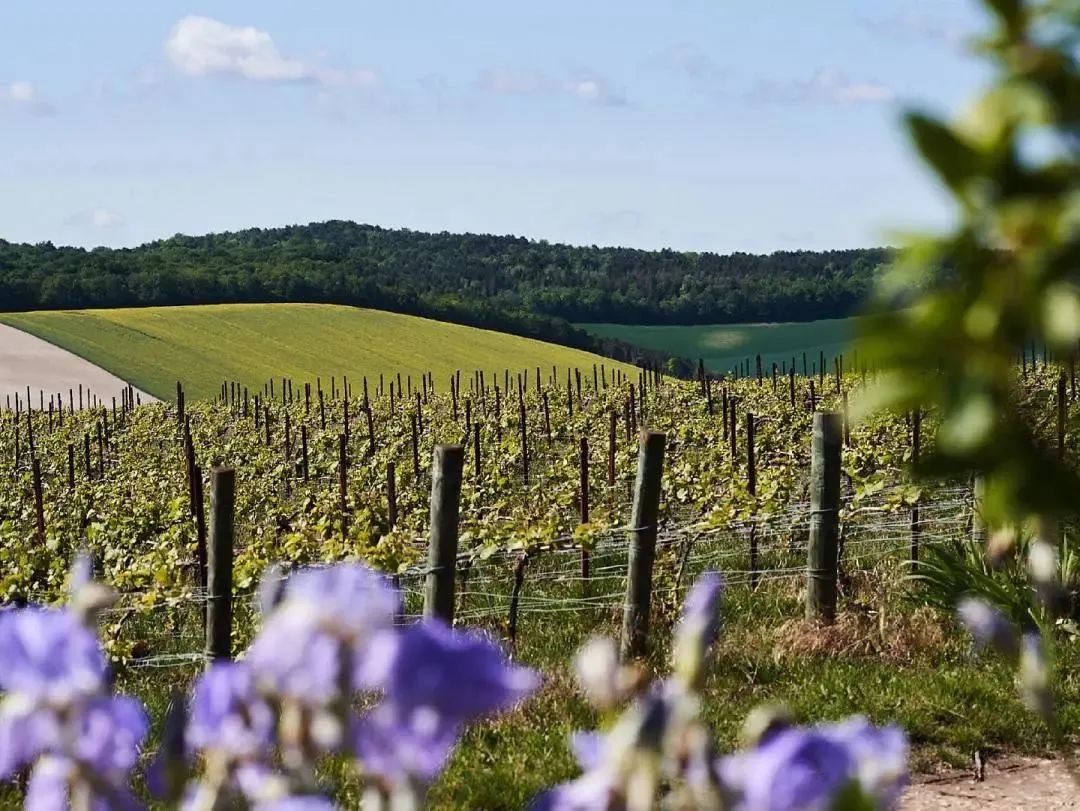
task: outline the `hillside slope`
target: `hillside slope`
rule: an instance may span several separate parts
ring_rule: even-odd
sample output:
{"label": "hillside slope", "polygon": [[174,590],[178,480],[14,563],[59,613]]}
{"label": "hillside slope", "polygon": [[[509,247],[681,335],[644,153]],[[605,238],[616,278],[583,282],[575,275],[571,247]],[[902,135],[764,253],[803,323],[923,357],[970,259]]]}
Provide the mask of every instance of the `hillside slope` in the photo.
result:
{"label": "hillside slope", "polygon": [[879,268],[892,258],[890,249],[779,252],[768,255],[700,253],[569,246],[508,236],[436,234],[334,221],[273,229],[256,229],[194,237],[180,235],[131,249],[84,249],[0,242],[0,310],[19,311],[44,309],[251,302],[306,302],[350,304],[491,328],[596,351],[622,360],[664,362],[660,356],[647,358],[613,339],[597,338],[571,326],[570,322],[637,324],[703,324],[802,321],[850,315],[864,298]]}
{"label": "hillside slope", "polygon": [[633,372],[632,368],[589,353],[524,338],[410,316],[335,305],[275,304],[267,305],[226,305],[2,314],[0,321],[31,333],[71,351],[163,399],[172,397],[177,379],[183,381],[191,398],[215,397],[223,380],[234,380],[257,390],[269,377],[289,377],[299,382],[345,375],[357,382],[365,375],[376,380],[380,374],[412,375],[415,383],[424,372],[433,372],[436,386],[445,386],[452,372],[461,369],[463,376],[479,368],[488,372],[574,366],[590,370],[595,362]]}

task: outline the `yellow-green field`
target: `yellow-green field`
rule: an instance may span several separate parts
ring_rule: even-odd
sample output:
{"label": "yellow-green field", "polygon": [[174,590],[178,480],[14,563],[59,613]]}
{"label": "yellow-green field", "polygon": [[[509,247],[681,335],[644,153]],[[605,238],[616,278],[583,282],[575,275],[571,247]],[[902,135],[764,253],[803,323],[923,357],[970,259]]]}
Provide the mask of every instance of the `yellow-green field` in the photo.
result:
{"label": "yellow-green field", "polygon": [[345,375],[359,382],[361,376],[434,374],[436,384],[444,384],[454,371],[525,369],[556,366],[589,369],[597,362],[628,371],[632,368],[586,352],[516,336],[393,313],[333,305],[304,304],[224,305],[0,314],[0,321],[43,338],[92,362],[159,398],[171,398],[177,380],[183,381],[190,398],[213,398],[225,379],[258,389],[271,376],[307,381]]}

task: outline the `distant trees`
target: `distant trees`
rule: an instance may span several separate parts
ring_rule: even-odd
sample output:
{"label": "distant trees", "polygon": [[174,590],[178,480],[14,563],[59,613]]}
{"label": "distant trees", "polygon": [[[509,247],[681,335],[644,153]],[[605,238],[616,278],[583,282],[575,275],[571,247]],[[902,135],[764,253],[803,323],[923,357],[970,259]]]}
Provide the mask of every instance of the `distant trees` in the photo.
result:
{"label": "distant trees", "polygon": [[0,242],[0,310],[241,302],[332,302],[412,313],[508,331],[597,350],[627,360],[666,359],[610,341],[600,341],[571,327],[572,322],[615,322],[645,324],[691,324],[745,321],[806,320],[850,314],[867,292],[878,269],[891,258],[889,249],[778,252],[770,255],[693,253],[570,246],[510,237],[391,230],[341,221],[193,237],[180,235],[127,250],[58,248],[50,243],[31,245]]}

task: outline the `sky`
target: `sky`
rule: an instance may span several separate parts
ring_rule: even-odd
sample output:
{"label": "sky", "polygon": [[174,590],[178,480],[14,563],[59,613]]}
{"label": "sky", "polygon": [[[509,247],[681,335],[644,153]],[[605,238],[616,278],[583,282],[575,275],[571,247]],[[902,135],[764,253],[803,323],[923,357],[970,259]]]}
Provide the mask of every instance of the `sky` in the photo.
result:
{"label": "sky", "polygon": [[129,246],[169,236],[340,219],[421,230],[513,234],[559,242],[721,252],[845,248],[892,243],[904,229],[944,226],[951,215],[946,199],[914,157],[898,123],[904,108],[956,113],[986,79],[963,43],[987,23],[971,0],[350,0],[203,2],[176,0],[83,2],[0,1],[0,239],[92,246]]}

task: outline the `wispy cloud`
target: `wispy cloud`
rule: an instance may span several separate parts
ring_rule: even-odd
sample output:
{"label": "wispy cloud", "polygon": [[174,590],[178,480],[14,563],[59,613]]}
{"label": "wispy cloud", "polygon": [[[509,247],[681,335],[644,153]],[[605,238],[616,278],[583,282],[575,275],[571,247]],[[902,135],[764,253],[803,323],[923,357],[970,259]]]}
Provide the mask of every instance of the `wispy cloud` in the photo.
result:
{"label": "wispy cloud", "polygon": [[657,54],[649,62],[676,71],[696,80],[714,80],[724,76],[726,71],[713,60],[711,56],[694,44],[687,42],[682,42],[670,46]]}
{"label": "wispy cloud", "polygon": [[233,26],[204,16],[187,16],[173,26],[164,44],[165,57],[175,69],[186,75],[198,77],[217,75],[231,76],[257,82],[314,84],[329,87],[373,87],[379,80],[373,71],[365,69],[346,69],[327,66],[284,54],[267,31],[251,26]]}
{"label": "wispy cloud", "polygon": [[18,110],[34,115],[49,115],[54,112],[54,108],[40,98],[36,88],[31,82],[23,80],[6,81],[0,81],[0,108],[8,108]]}
{"label": "wispy cloud", "polygon": [[113,230],[123,227],[125,223],[122,217],[114,211],[102,208],[94,208],[77,212],[71,215],[65,220],[64,224],[71,227],[92,228],[98,230]]}
{"label": "wispy cloud", "polygon": [[865,30],[883,39],[916,38],[944,44],[953,47],[962,46],[970,29],[957,19],[949,18],[914,7],[910,7],[893,14],[877,17],[864,17],[859,19],[859,23]]}
{"label": "wispy cloud", "polygon": [[896,97],[894,90],[887,85],[876,81],[852,80],[840,69],[833,67],[817,69],[809,79],[786,82],[761,81],[750,91],[750,98],[756,101],[775,103],[879,104],[893,101]]}
{"label": "wispy cloud", "polygon": [[568,96],[583,102],[600,106],[623,106],[627,104],[626,96],[611,84],[609,80],[591,71],[579,71],[561,78],[540,72],[503,69],[490,69],[481,73],[476,86],[486,92],[505,95]]}

